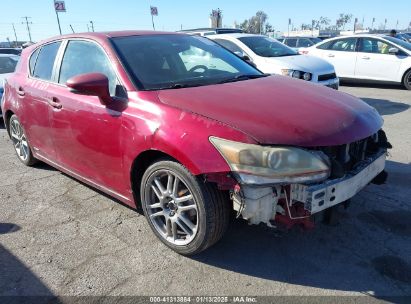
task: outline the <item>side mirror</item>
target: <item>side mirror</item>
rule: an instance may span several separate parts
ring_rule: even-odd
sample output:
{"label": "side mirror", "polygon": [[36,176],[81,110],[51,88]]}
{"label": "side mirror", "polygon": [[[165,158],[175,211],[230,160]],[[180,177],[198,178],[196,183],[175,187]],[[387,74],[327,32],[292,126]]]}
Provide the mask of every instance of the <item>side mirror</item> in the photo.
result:
{"label": "side mirror", "polygon": [[389,49],[389,54],[395,55],[399,53],[399,49],[394,47],[390,48]]}
{"label": "side mirror", "polygon": [[70,89],[71,92],[84,95],[96,96],[100,98],[101,103],[106,104],[110,103],[112,99],[110,95],[109,88],[109,82],[108,77],[101,73],[88,73],[86,74],[81,74],[73,77],[67,80],[66,84]]}

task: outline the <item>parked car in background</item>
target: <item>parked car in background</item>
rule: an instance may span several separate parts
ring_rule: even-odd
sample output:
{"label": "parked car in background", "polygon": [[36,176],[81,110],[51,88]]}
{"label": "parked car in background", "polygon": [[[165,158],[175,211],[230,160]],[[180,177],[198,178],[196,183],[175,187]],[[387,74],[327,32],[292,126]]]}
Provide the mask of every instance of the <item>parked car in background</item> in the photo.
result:
{"label": "parked car in background", "polygon": [[231,28],[198,28],[194,29],[190,29],[178,31],[184,33],[192,35],[206,36],[218,34],[238,33],[243,33],[243,30],[239,29]]}
{"label": "parked car in background", "polygon": [[[24,50],[16,71],[7,80],[3,107],[5,124],[19,160],[26,165],[32,165],[39,159],[135,208],[142,209],[153,232],[165,244],[181,254],[188,255],[198,253],[220,240],[227,228],[232,208],[248,223],[290,228],[295,225],[313,228],[312,216],[348,200],[368,184],[383,174],[389,144],[382,129],[383,120],[376,110],[357,98],[307,82],[285,77],[264,74],[221,46],[203,37],[172,33],[144,31],[75,34],[55,37]],[[209,65],[187,66],[184,61],[191,62],[189,49],[195,55],[208,53]]]}
{"label": "parked car in background", "polygon": [[302,56],[296,51],[288,47],[274,39],[262,35],[244,34],[223,34],[210,36],[208,38],[216,42],[241,57],[255,64],[258,69],[266,73],[277,74],[296,78],[324,85],[336,89],[339,87],[339,80],[336,74],[333,66],[326,61],[312,56]]}
{"label": "parked car in background", "polygon": [[20,48],[0,48],[0,54],[5,54],[20,55],[22,51],[22,49]]}
{"label": "parked car in background", "polygon": [[298,50],[299,48],[312,46],[322,41],[322,39],[314,37],[283,37],[283,38],[276,39],[280,41],[280,42],[294,49]]}
{"label": "parked car in background", "polygon": [[407,42],[411,42],[411,35],[410,35],[406,33],[400,33],[398,34],[397,34],[395,38],[397,38]]}
{"label": "parked car in background", "polygon": [[300,52],[328,60],[335,67],[337,74],[340,78],[355,80],[377,81],[402,84],[411,91],[411,44],[396,38],[388,36],[382,36],[366,34],[347,36],[334,38],[309,48],[301,49]]}
{"label": "parked car in background", "polygon": [[7,77],[11,75],[14,71],[18,62],[19,58],[19,56],[8,54],[1,54],[0,52],[0,116],[2,113],[1,106],[3,102],[4,83]]}

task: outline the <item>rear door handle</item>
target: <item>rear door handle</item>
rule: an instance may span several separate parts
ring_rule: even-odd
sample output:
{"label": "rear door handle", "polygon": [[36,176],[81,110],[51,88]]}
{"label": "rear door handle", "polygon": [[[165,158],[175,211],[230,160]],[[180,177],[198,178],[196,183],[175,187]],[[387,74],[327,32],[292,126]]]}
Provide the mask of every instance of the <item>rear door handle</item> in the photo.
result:
{"label": "rear door handle", "polygon": [[365,56],[363,56],[362,59],[369,60],[370,58],[371,57]]}
{"label": "rear door handle", "polygon": [[24,97],[25,96],[25,92],[22,87],[19,87],[17,91],[17,93],[19,96]]}
{"label": "rear door handle", "polygon": [[54,97],[50,99],[47,99],[48,104],[54,108],[57,109],[61,109],[62,107],[62,106],[59,102],[59,100],[55,97]]}
{"label": "rear door handle", "polygon": [[328,54],[328,57],[335,57],[335,55],[333,54]]}

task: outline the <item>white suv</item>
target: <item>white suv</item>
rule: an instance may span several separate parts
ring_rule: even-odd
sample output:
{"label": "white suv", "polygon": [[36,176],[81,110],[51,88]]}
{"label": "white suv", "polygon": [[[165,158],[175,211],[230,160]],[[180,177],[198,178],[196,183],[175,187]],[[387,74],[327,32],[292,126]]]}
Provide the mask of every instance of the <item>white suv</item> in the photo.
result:
{"label": "white suv", "polygon": [[301,53],[315,56],[327,60],[334,65],[338,76],[345,79],[355,79],[360,80],[385,82],[402,84],[409,90],[411,90],[411,43],[406,42],[396,38],[388,36],[369,35],[357,35],[333,38],[311,47],[299,50]]}
{"label": "white suv", "polygon": [[293,77],[327,86],[336,89],[339,87],[339,80],[332,65],[326,61],[312,56],[301,55],[296,51],[274,39],[262,35],[246,34],[239,33],[237,34],[225,34],[208,36],[206,37],[218,43],[232,52],[245,59],[250,61],[260,70],[265,73],[276,74]]}

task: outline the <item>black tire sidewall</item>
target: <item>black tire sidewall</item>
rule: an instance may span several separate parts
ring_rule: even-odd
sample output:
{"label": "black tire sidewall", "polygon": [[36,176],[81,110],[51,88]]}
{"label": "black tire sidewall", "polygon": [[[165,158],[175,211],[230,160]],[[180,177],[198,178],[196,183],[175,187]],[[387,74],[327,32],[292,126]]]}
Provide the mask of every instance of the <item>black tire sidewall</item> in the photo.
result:
{"label": "black tire sidewall", "polygon": [[[160,161],[151,165],[146,171],[143,176],[140,188],[141,198],[141,203],[144,214],[151,228],[157,237],[166,245],[178,253],[185,255],[190,255],[195,253],[203,248],[207,242],[209,233],[209,216],[206,211],[205,205],[207,203],[202,192],[201,185],[196,177],[191,174],[187,169],[180,164],[172,161]],[[184,182],[192,194],[197,205],[197,220],[198,222],[197,233],[193,240],[188,245],[176,245],[171,243],[164,239],[162,235],[158,232],[148,216],[147,207],[147,202],[145,198],[145,186],[150,177],[160,170],[167,170],[171,171],[180,178],[180,180]]]}
{"label": "black tire sidewall", "polygon": [[411,75],[411,70],[409,70],[404,76],[403,83],[404,87],[408,90],[411,90],[411,84],[408,83],[407,79],[409,79]]}

